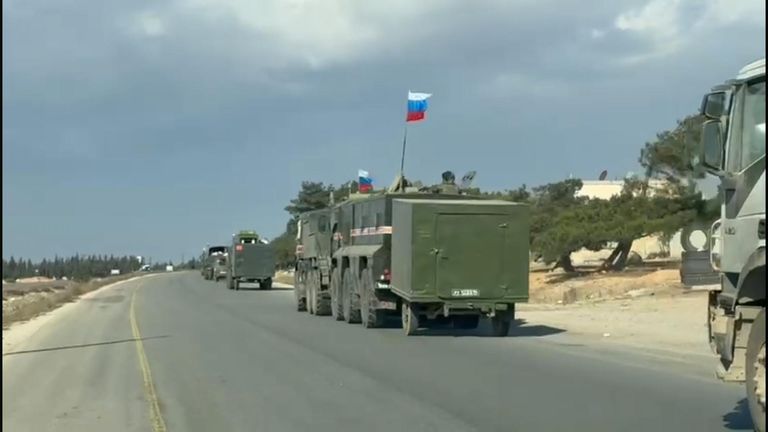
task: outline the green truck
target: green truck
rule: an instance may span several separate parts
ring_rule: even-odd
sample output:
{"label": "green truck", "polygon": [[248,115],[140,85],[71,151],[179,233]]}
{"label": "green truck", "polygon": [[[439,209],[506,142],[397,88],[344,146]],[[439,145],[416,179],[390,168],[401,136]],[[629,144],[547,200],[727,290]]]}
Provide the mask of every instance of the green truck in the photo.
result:
{"label": "green truck", "polygon": [[[327,289],[330,280],[331,266],[331,234],[330,229],[331,209],[323,209],[305,213],[300,215],[297,226],[296,269],[294,276],[294,292],[298,311],[308,311],[312,314],[323,315],[330,314],[330,295]],[[308,292],[306,287],[325,287],[326,289],[318,288]]]}
{"label": "green truck", "polygon": [[239,290],[242,283],[258,283],[261,289],[271,289],[276,266],[276,257],[272,247],[254,231],[242,231],[234,235],[227,262],[226,282],[229,289]]}
{"label": "green truck", "polygon": [[369,328],[382,326],[388,315],[399,315],[405,334],[412,335],[421,327],[448,320],[457,328],[476,328],[482,315],[491,318],[493,335],[506,336],[515,315],[515,304],[528,300],[529,210],[527,205],[432,190],[403,192],[390,190],[384,193],[357,195],[331,208],[301,215],[297,242],[296,289],[297,309],[303,310],[303,303],[311,314],[326,315]]}

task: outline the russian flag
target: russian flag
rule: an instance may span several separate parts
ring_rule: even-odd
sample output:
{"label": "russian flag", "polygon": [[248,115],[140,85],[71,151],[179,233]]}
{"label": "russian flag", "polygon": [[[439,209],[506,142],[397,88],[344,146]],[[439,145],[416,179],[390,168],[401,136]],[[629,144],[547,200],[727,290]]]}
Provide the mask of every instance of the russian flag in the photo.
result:
{"label": "russian flag", "polygon": [[372,180],[368,172],[363,170],[358,170],[358,189],[360,193],[366,193],[372,191],[373,187]]}
{"label": "russian flag", "polygon": [[425,113],[428,107],[427,99],[433,95],[425,93],[415,93],[408,91],[408,100],[407,109],[408,107],[406,122],[422,121],[425,117]]}

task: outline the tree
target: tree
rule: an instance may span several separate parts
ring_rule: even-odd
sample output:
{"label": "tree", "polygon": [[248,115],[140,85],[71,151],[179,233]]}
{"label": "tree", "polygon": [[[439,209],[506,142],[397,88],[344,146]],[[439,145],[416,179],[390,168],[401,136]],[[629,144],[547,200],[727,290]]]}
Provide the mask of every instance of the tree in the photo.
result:
{"label": "tree", "polygon": [[302,213],[327,207],[329,203],[332,187],[324,185],[322,182],[303,181],[297,197],[291,200],[289,205],[284,209],[295,218]]}
{"label": "tree", "polygon": [[648,185],[641,182],[628,181],[622,193],[607,200],[601,199],[587,199],[558,212],[546,221],[546,227],[536,234],[534,243],[545,262],[559,262],[567,272],[574,269],[564,257],[583,248],[594,251],[601,250],[611,244],[617,245],[603,265],[604,269],[615,270],[622,269],[626,264],[632,244],[638,238],[656,234],[671,234],[693,220],[702,210],[704,203],[699,194],[673,195],[664,194],[652,195],[648,193]]}
{"label": "tree", "polygon": [[569,179],[562,181],[548,184],[534,188],[531,200],[533,204],[532,208],[530,234],[531,248],[537,258],[541,258],[548,263],[554,263],[568,272],[574,270],[570,257],[571,252],[578,249],[565,248],[553,256],[553,248],[552,239],[543,235],[556,227],[558,216],[572,208],[583,204],[587,199],[576,195],[583,185],[581,179]]}
{"label": "tree", "polygon": [[703,178],[705,174],[698,162],[699,144],[701,136],[702,125],[705,119],[702,115],[695,114],[686,117],[682,120],[678,120],[676,128],[672,130],[667,130],[657,133],[655,141],[647,142],[641,152],[639,161],[645,170],[646,177],[666,180],[671,183],[679,183],[684,180]]}

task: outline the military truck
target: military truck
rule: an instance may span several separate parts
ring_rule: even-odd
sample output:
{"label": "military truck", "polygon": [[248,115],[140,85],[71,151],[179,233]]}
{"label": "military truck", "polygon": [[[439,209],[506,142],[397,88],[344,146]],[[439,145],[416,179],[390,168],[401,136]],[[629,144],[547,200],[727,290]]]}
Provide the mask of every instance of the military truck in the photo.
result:
{"label": "military truck", "polygon": [[[399,314],[404,332],[412,336],[421,326],[448,320],[457,328],[476,328],[482,315],[490,317],[494,336],[507,335],[515,314],[515,304],[528,300],[529,210],[527,205],[450,193],[440,193],[441,188],[396,188],[404,181],[396,180],[387,192],[354,196],[329,210],[330,218],[321,217],[322,212],[302,215],[311,231],[315,219],[316,231],[328,234],[316,238],[331,245],[316,249],[320,254],[327,248],[331,255],[319,257],[317,267],[296,265],[297,289],[304,292],[308,302],[325,313],[327,300],[333,318],[351,323],[361,323],[368,328],[381,326],[388,315]],[[302,232],[297,251],[305,252],[311,233]],[[301,309],[301,295],[297,293],[297,308]]]}
{"label": "military truck", "polygon": [[331,238],[330,227],[331,209],[322,209],[301,214],[298,220],[297,229],[296,266],[294,276],[294,282],[297,310],[302,311],[306,310],[311,314],[330,315],[330,294],[327,288],[330,282],[331,266]]}
{"label": "military truck", "polygon": [[211,279],[216,282],[227,277],[228,269],[228,253],[221,254],[212,256],[211,273]]}
{"label": "military truck", "polygon": [[221,272],[221,259],[226,257],[228,253],[228,246],[212,246],[206,248],[204,255],[203,264],[201,272],[205,280],[218,280],[226,274]]}
{"label": "military truck", "polygon": [[228,270],[226,276],[226,282],[229,289],[239,290],[242,283],[258,283],[261,289],[271,289],[276,266],[276,257],[272,247],[254,231],[242,231],[232,236],[232,244],[227,262]]}
{"label": "military truck", "polygon": [[214,269],[221,258],[226,257],[228,250],[226,246],[208,246],[203,253],[203,265],[200,271],[204,279],[209,280],[216,279]]}
{"label": "military truck", "polygon": [[765,58],[744,66],[736,78],[714,88],[704,97],[701,112],[707,119],[703,125],[701,162],[710,174],[720,177],[724,201],[721,206],[721,217],[712,227],[711,264],[721,274],[719,288],[709,293],[708,322],[710,346],[719,357],[717,376],[724,381],[745,382],[748,403],[755,429],[765,431],[766,416],[765,331],[766,282],[765,265],[765,151]]}

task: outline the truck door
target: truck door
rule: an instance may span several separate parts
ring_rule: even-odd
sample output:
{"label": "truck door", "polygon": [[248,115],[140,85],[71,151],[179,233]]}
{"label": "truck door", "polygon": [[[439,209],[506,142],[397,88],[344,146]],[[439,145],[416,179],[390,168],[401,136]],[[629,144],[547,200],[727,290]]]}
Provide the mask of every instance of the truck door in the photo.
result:
{"label": "truck door", "polygon": [[504,295],[505,268],[508,216],[493,214],[437,214],[435,222],[435,242],[436,246],[433,250],[435,257],[435,284],[439,298],[496,298]]}

